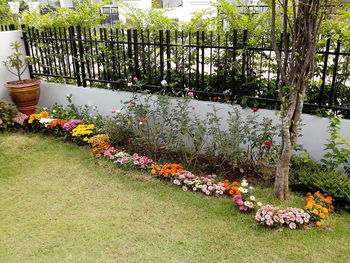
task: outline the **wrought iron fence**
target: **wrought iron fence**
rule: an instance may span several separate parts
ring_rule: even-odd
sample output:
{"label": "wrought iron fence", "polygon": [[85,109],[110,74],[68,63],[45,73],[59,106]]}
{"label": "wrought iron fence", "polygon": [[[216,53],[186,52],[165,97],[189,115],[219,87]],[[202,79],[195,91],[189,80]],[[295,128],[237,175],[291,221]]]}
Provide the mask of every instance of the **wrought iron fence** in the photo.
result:
{"label": "wrought iron fence", "polygon": [[[262,107],[279,108],[279,102],[277,88],[280,83],[280,75],[275,64],[275,56],[268,37],[263,37],[251,44],[248,31],[239,32],[235,30],[226,33],[170,31],[124,30],[107,28],[89,29],[76,27],[64,28],[51,28],[41,31],[30,27],[24,28],[24,38],[27,55],[32,56],[32,62],[29,68],[32,77],[43,77],[49,80],[61,79],[82,86],[96,86],[103,85],[107,88],[128,90],[132,89],[127,84],[134,77],[140,79],[135,86],[154,91],[170,91],[179,95],[184,94],[189,88],[198,99],[211,100],[215,97],[219,100],[229,100],[239,103]],[[305,102],[305,111],[310,112],[329,109],[337,111],[349,117],[350,113],[349,64],[350,54],[347,46],[341,40],[321,39],[317,57],[315,76]],[[162,80],[168,81],[166,87],[160,84]]]}
{"label": "wrought iron fence", "polygon": [[10,25],[0,25],[0,31],[11,31],[17,29],[14,27],[16,26],[12,24]]}

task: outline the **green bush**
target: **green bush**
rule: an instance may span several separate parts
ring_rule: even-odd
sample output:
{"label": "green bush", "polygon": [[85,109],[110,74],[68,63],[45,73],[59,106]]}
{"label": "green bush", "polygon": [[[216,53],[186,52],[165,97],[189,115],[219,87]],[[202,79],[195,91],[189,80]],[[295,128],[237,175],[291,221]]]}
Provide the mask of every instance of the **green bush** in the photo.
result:
{"label": "green bush", "polygon": [[336,171],[326,170],[322,170],[320,165],[311,161],[304,163],[298,161],[294,161],[290,175],[290,184],[292,189],[304,192],[311,192],[320,191],[324,193],[327,193],[332,196],[335,200],[335,205],[339,208],[345,208],[346,210],[350,210],[350,177],[343,173]]}
{"label": "green bush", "polygon": [[17,110],[15,106],[10,105],[7,101],[3,100],[0,99],[0,131],[8,129],[15,124],[13,123],[12,119],[16,116],[17,113]]}

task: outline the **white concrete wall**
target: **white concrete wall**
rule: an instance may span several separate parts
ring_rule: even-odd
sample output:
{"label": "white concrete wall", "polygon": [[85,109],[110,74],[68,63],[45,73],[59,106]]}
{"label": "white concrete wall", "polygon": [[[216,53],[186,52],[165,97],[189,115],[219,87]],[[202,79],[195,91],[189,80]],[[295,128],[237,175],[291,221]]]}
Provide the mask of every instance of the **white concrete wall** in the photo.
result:
{"label": "white concrete wall", "polygon": [[[123,106],[123,102],[131,99],[132,93],[121,91],[116,91],[94,88],[85,88],[68,85],[52,83],[42,83],[41,96],[39,103],[40,106],[45,107],[53,105],[56,102],[63,105],[67,105],[66,95],[73,94],[73,103],[77,105],[84,105],[97,106],[100,114],[110,114],[111,109],[121,109]],[[302,114],[303,124],[301,134],[299,141],[310,154],[313,159],[320,160],[324,154],[324,145],[329,137],[327,130],[328,123],[328,119],[314,116],[307,114]],[[192,100],[191,105],[196,108],[194,112],[201,118],[204,119],[207,112],[212,110],[214,104],[219,110],[219,116],[223,118],[222,127],[227,129],[227,124],[225,120],[228,116],[228,111],[232,111],[232,105],[221,103]],[[275,123],[280,122],[275,111],[269,110],[259,109],[260,118],[267,117],[274,120]],[[350,120],[342,120],[341,129],[341,135],[344,137],[350,137]],[[252,113],[250,108],[242,109],[239,105],[235,105],[233,106],[241,110],[243,118]]]}
{"label": "white concrete wall", "polygon": [[[10,44],[15,41],[19,41],[21,43],[22,49],[22,53],[25,54],[24,47],[24,43],[22,39],[21,40],[22,35],[22,31],[8,31],[4,32],[0,32],[0,98],[4,98],[8,100],[9,100],[7,90],[4,86],[5,83],[9,81],[16,80],[17,78],[8,71],[3,64],[3,61],[13,52],[11,49]],[[27,69],[22,76],[23,79],[28,78],[29,78],[29,72]]]}

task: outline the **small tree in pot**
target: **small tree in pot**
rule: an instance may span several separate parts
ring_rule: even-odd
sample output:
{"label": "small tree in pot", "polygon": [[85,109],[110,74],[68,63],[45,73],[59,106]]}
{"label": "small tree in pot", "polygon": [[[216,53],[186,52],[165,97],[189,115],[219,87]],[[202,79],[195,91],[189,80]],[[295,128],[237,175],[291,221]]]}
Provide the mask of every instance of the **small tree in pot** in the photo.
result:
{"label": "small tree in pot", "polygon": [[7,82],[4,86],[8,88],[9,94],[12,100],[16,105],[19,111],[25,114],[29,115],[35,113],[36,108],[40,95],[40,81],[35,79],[22,79],[22,75],[23,75],[27,67],[27,62],[29,62],[30,58],[26,57],[20,52],[21,47],[20,42],[16,41],[11,43],[11,47],[14,52],[3,62],[5,67],[7,68],[10,73],[16,76],[18,80]]}

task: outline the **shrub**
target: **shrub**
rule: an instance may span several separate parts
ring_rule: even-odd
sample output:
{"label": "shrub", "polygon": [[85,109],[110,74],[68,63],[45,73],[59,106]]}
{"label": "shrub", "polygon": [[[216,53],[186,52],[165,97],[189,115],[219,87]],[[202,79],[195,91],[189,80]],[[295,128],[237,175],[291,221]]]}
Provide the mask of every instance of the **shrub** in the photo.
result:
{"label": "shrub", "polygon": [[293,189],[305,192],[320,191],[328,194],[332,196],[335,200],[335,204],[338,208],[342,207],[349,211],[350,207],[350,180],[349,176],[343,173],[335,171],[325,170],[320,169],[320,165],[313,163],[309,162],[304,164],[304,167],[298,169],[294,167],[290,174],[290,184]]}
{"label": "shrub", "polygon": [[15,123],[11,120],[16,116],[17,112],[16,107],[11,105],[6,101],[0,99],[0,131],[3,130],[5,130],[11,127]]}

